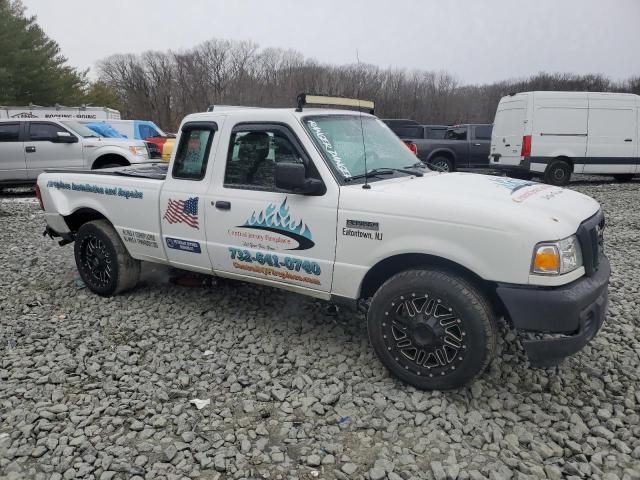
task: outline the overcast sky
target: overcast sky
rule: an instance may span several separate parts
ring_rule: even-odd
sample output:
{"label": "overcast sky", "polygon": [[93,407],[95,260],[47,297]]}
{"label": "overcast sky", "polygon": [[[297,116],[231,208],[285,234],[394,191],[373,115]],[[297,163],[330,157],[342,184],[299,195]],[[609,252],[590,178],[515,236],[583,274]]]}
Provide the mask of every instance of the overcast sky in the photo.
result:
{"label": "overcast sky", "polygon": [[98,60],[115,53],[138,53],[148,50],[186,49],[211,38],[251,40],[263,47],[291,48],[322,62],[339,64],[355,62],[357,48],[361,61],[384,67],[398,67],[449,71],[464,83],[480,83],[526,76],[539,72],[603,73],[614,79],[621,79],[640,74],[639,52],[640,42],[640,0],[314,0],[111,0],[107,1],[85,0],[23,0],[30,14],[35,14],[47,34],[57,41],[72,65],[94,70]]}

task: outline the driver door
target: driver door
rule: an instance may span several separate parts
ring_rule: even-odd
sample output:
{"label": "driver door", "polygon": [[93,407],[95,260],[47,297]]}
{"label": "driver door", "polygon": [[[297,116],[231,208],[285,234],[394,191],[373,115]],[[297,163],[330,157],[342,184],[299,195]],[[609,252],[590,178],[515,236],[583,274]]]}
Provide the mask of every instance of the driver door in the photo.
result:
{"label": "driver door", "polygon": [[74,143],[59,143],[57,133],[64,132],[77,138],[76,134],[55,123],[45,122],[27,122],[26,140],[24,144],[28,179],[37,179],[38,175],[46,169],[63,168],[80,169],[84,167],[83,144],[81,139]]}
{"label": "driver door", "polygon": [[229,124],[222,136],[221,145],[228,144],[225,159],[221,151],[216,166],[205,206],[207,210],[207,236],[208,248],[216,273],[236,278],[251,278],[265,284],[288,284],[294,287],[330,293],[335,255],[338,194],[337,184],[324,181],[323,193],[312,195],[295,194],[275,188],[275,164],[281,162],[302,162],[306,168],[306,176],[323,180],[294,132],[284,125],[264,124]]}

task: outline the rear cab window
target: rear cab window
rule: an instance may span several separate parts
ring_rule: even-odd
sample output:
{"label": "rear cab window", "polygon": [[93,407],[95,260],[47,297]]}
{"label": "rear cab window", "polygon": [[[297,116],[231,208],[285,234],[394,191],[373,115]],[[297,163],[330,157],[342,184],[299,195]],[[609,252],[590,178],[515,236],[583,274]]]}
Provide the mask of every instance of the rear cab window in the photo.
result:
{"label": "rear cab window", "polygon": [[182,129],[180,140],[176,154],[172,171],[172,178],[179,179],[199,181],[203,179],[205,175],[212,143],[217,127],[215,123],[208,122],[185,124]]}

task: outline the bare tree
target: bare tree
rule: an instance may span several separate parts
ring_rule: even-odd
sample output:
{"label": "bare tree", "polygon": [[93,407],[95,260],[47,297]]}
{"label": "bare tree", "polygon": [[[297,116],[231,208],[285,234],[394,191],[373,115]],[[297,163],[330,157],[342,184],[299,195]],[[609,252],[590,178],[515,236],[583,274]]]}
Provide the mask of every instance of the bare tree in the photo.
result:
{"label": "bare tree", "polygon": [[231,104],[265,106],[294,106],[297,93],[306,92],[361,97],[375,100],[378,116],[394,118],[411,118],[426,124],[449,124],[469,122],[492,122],[499,99],[512,92],[536,90],[613,91],[640,93],[640,77],[634,77],[622,82],[614,82],[601,74],[579,75],[568,73],[540,73],[525,79],[516,79],[481,85],[461,85],[451,73],[420,70],[384,69],[366,63],[356,63],[338,66],[323,64],[305,58],[298,51],[269,48],[261,49],[254,42],[213,39],[186,51],[148,52],[138,55],[118,55],[106,58],[99,65],[99,79],[116,90],[122,105],[125,118],[152,119],[168,130],[175,130],[185,114],[205,110],[209,104]]}

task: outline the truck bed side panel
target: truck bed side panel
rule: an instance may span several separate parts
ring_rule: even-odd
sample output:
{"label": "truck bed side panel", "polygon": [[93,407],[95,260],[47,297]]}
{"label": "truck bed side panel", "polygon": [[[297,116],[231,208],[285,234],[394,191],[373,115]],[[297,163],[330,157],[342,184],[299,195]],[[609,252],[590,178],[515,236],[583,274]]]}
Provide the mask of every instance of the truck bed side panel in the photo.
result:
{"label": "truck bed side panel", "polygon": [[54,213],[67,217],[84,209],[93,210],[105,217],[115,228],[132,256],[141,260],[166,261],[166,255],[160,237],[159,194],[164,181],[154,179],[129,177],[113,175],[53,172],[40,175],[38,181],[46,213],[50,214]]}

